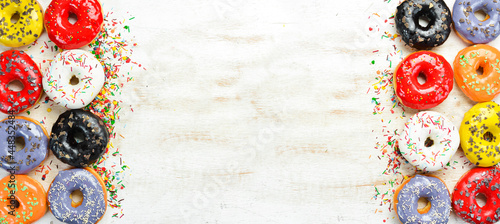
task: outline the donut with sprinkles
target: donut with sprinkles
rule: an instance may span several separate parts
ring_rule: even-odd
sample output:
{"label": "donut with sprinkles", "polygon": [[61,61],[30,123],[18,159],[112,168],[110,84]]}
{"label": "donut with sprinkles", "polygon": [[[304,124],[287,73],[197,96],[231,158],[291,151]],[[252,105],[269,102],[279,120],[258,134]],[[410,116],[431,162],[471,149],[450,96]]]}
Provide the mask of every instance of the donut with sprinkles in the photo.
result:
{"label": "donut with sprinkles", "polygon": [[[68,50],[82,47],[92,42],[101,30],[104,19],[101,6],[99,0],[52,0],[46,10],[44,17],[44,21],[48,36],[58,47]],[[74,15],[77,19],[73,25],[69,20],[70,15]]]}
{"label": "donut with sprinkles", "polygon": [[[405,106],[420,110],[427,109],[437,106],[445,100],[453,88],[453,69],[443,56],[437,54],[429,51],[419,51],[409,55],[402,61],[398,65],[394,73],[393,82],[396,95],[401,103]],[[425,81],[421,84],[418,79],[420,75]]]}
{"label": "donut with sprinkles", "polygon": [[[395,15],[395,22],[396,28],[403,41],[411,47],[421,50],[429,49],[443,44],[447,39],[451,31],[451,25],[452,21],[451,16],[451,12],[446,4],[443,0],[404,0],[397,8]],[[418,21],[423,18],[428,19],[429,23],[424,25]]]}
{"label": "donut with sprinkles", "polygon": [[[493,100],[500,92],[500,52],[495,48],[488,45],[480,44],[468,47],[467,47],[460,51],[455,58],[453,65],[454,69],[454,77],[457,84],[465,95],[469,97],[472,100],[478,102],[484,102]],[[482,73],[477,72],[482,70]]]}
{"label": "donut with sprinkles", "polygon": [[10,47],[18,47],[30,44],[36,40],[41,34],[44,28],[43,19],[43,13],[41,5],[35,0],[0,0],[0,44]]}
{"label": "donut with sprinkles", "polygon": [[0,180],[0,203],[0,223],[4,224],[5,223],[32,223],[43,217],[47,211],[46,193],[42,185],[37,181],[26,175],[9,175]]}
{"label": "donut with sprinkles", "polygon": [[[107,206],[107,194],[102,178],[93,169],[87,168],[76,168],[74,169],[60,171],[51,184],[47,194],[47,199],[50,210],[57,219],[65,223],[74,224],[94,224],[99,222],[105,213]],[[70,195],[75,191],[80,191],[83,195],[83,200],[79,202],[75,202]]]}
{"label": "donut with sprinkles", "polygon": [[[0,122],[0,167],[7,170],[14,169],[16,174],[24,174],[38,167],[46,158],[48,154],[48,135],[46,130],[39,122],[29,118],[20,116],[16,116],[15,119],[5,119]],[[11,147],[19,137],[23,139],[24,147],[16,150],[12,150]],[[15,127],[13,129],[8,127]]]}
{"label": "donut with sprinkles", "polygon": [[[478,167],[470,170],[461,177],[455,186],[452,195],[452,205],[455,213],[465,221],[469,223],[478,224],[492,224],[500,221],[500,170],[494,167],[484,168]],[[482,206],[478,205],[476,198],[479,194],[483,194],[486,199],[486,203]]]}
{"label": "donut with sprinkles", "polygon": [[[42,75],[36,63],[25,52],[16,50],[9,50],[0,54],[0,111],[4,113],[12,113],[16,114],[27,110],[38,102],[43,92],[42,81]],[[22,88],[19,92],[8,87],[15,81],[22,83]]]}
{"label": "donut with sprinkles", "polygon": [[[470,44],[485,44],[490,42],[497,38],[500,30],[500,15],[499,17],[500,9],[500,3],[496,0],[456,0],[453,9],[453,21],[455,30],[457,34],[461,39]],[[482,11],[487,14],[484,20],[479,20],[474,13],[478,11]]]}
{"label": "donut with sprinkles", "polygon": [[469,161],[477,166],[484,167],[488,167],[496,165],[500,160],[500,134],[500,106],[494,102],[486,102],[482,103],[479,103],[475,105],[467,112],[465,114],[461,124],[459,132],[460,132],[461,146],[465,155],[469,160]]}
{"label": "donut with sprinkles", "polygon": [[65,112],[60,115],[52,127],[52,131],[49,142],[49,147],[56,157],[64,163],[77,167],[85,167],[99,159],[104,153],[109,140],[109,133],[103,121],[97,116],[90,112],[79,109],[73,109]]}
{"label": "donut with sprinkles", "polygon": [[[400,222],[406,224],[445,224],[449,221],[451,210],[451,203],[450,194],[448,189],[443,181],[437,177],[428,175],[420,175],[418,174],[404,181],[396,190],[394,197],[394,206]],[[423,209],[418,209],[418,202],[419,198],[426,198],[428,203]]]}
{"label": "donut with sprinkles", "polygon": [[418,169],[425,171],[436,171],[444,168],[458,149],[460,142],[460,138],[458,130],[451,121],[439,113],[430,111],[422,111],[411,117],[406,124],[398,142],[399,149],[404,158]]}
{"label": "donut with sprinkles", "polygon": [[43,76],[43,88],[48,97],[53,100],[56,104],[63,106],[69,109],[76,109],[84,107],[94,100],[104,85],[105,81],[104,69],[100,62],[96,59],[94,55],[82,50],[68,50],[57,54],[53,60],[50,63],[49,67]]}

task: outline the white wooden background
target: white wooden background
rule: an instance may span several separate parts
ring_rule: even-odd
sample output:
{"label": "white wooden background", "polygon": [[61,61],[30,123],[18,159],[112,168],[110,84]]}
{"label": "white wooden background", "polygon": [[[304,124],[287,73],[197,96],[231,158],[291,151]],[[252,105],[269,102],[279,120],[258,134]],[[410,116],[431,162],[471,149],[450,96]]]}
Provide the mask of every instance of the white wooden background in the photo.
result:
{"label": "white wooden background", "polygon": [[[377,70],[390,69],[386,56],[396,44],[404,57],[413,51],[398,40],[391,42],[381,39],[382,32],[396,33],[395,28],[383,22],[375,23],[367,17],[376,13],[382,18],[389,18],[398,4],[397,0],[387,3],[382,0],[316,1],[173,0],[165,1],[102,0],[104,8],[120,15],[128,12],[136,18],[129,23],[138,44],[133,57],[148,69],[132,71],[135,81],[127,84],[122,90],[123,101],[134,108],[134,112],[124,110],[116,131],[126,137],[116,142],[131,170],[126,182],[123,219],[110,218],[108,213],[101,223],[384,223],[398,223],[395,213],[373,198],[376,186],[382,186],[395,176],[382,175],[387,163],[386,159],[376,159],[382,154],[373,147],[381,138],[381,126],[392,120],[387,130],[401,129],[406,119],[398,118],[402,111],[373,115],[372,93],[368,92],[375,80]],[[459,126],[464,113],[474,104],[456,86],[442,105],[430,110],[443,113]],[[459,161],[455,168],[433,173],[444,179],[450,190],[468,167],[464,167],[461,148],[453,160]],[[457,52],[466,46],[453,32],[447,42],[433,51],[443,55],[451,64]],[[379,24],[380,31],[367,32],[369,26]],[[406,175],[412,174],[411,167],[406,166],[400,170]],[[450,223],[463,223],[453,214]],[[49,213],[40,223],[46,223],[52,219]],[[490,44],[500,49],[500,39]],[[417,111],[406,109],[407,118]],[[53,112],[48,121],[57,119],[57,113]],[[445,0],[451,10],[455,1]],[[44,9],[50,1],[44,0]]]}
{"label": "white wooden background", "polygon": [[[377,160],[381,153],[374,149],[385,119],[393,119],[387,129],[400,129],[407,118],[402,119],[395,114],[372,115],[371,94],[366,92],[375,81],[376,71],[389,68],[385,58],[394,43],[404,56],[413,51],[401,42],[387,42],[380,38],[384,31],[396,33],[395,28],[382,22],[380,32],[365,32],[374,22],[367,18],[375,13],[386,19],[393,13],[398,2],[356,0],[348,1],[312,1],[175,0],[171,1],[127,1],[126,7],[136,15],[133,28],[139,43],[137,54],[148,68],[124,94],[141,100],[122,122],[127,123],[124,153],[132,167],[124,218],[129,223],[280,223],[384,223],[398,223],[395,213],[372,198],[375,194],[374,185],[380,187],[394,176],[381,175],[388,160]],[[445,102],[432,110],[443,113],[459,126],[464,114],[473,104],[456,86]],[[463,154],[461,148],[453,160],[459,161],[455,168],[433,173],[443,178],[451,190],[462,174],[470,168],[463,166]],[[466,46],[453,32],[445,44],[433,50],[452,62],[457,52]],[[453,213],[450,223],[464,223]],[[406,165],[402,172],[409,176],[413,171]],[[406,109],[408,118],[417,111]],[[455,1],[445,0],[451,10]],[[500,40],[490,44],[500,49]]]}

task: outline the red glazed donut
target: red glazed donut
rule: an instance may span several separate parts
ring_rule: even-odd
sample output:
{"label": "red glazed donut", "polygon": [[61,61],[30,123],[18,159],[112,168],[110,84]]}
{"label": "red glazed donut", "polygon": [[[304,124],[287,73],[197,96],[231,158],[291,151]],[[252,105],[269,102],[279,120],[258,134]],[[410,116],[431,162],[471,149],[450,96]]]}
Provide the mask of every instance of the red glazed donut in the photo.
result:
{"label": "red glazed donut", "polygon": [[[0,54],[0,112],[7,113],[11,112],[16,114],[24,111],[36,104],[40,98],[43,91],[42,82],[42,76],[36,63],[25,52],[16,50],[9,50]],[[23,89],[17,92],[9,89],[8,84],[13,81],[17,80],[23,84]]]}
{"label": "red glazed donut", "polygon": [[[45,13],[44,20],[45,26],[49,37],[58,47],[65,49],[76,49],[88,44],[96,37],[102,28],[103,20],[103,16],[100,2],[97,0],[52,0]],[[77,23],[71,24],[68,19],[71,13],[77,15]]]}
{"label": "red glazed donut", "polygon": [[[405,106],[420,110],[427,109],[437,106],[447,98],[453,87],[453,71],[451,66],[444,57],[435,53],[427,51],[419,51],[409,55],[398,65],[394,74],[393,81],[397,97]],[[422,84],[419,83],[417,77],[421,74],[426,77],[426,82]]]}
{"label": "red glazed donut", "polygon": [[[487,168],[474,168],[463,175],[457,183],[452,194],[452,206],[458,216],[469,223],[475,223],[477,224],[482,223],[486,224],[495,223],[500,219],[500,201],[499,197],[500,193],[500,170],[493,167]],[[482,207],[477,204],[476,197],[480,193],[486,197],[486,204]]]}

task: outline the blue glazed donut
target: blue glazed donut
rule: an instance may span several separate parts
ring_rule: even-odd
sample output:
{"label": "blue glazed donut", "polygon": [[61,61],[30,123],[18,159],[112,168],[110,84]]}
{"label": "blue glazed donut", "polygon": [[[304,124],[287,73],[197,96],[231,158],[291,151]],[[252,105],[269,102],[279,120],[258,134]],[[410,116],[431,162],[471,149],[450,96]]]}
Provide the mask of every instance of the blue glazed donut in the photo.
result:
{"label": "blue glazed donut", "polygon": [[[492,41],[498,36],[500,29],[499,17],[500,9],[500,2],[493,0],[457,0],[454,5],[452,17],[455,29],[458,35],[465,41],[470,44],[484,44]],[[479,21],[474,14],[477,11],[483,11],[488,15],[485,21]]]}
{"label": "blue glazed donut", "polygon": [[[439,178],[435,177],[419,175],[418,174],[403,183],[396,191],[394,196],[395,208],[400,221],[405,224],[416,223],[448,223],[451,210],[451,201],[450,194],[446,186]],[[418,201],[421,197],[425,198],[429,201],[427,205],[423,210],[418,209]]]}
{"label": "blue glazed donut", "polygon": [[[107,201],[106,202],[107,194],[104,187],[104,183],[97,173],[93,169],[87,168],[77,168],[68,170],[60,171],[51,184],[47,196],[47,200],[52,214],[59,220],[66,223],[75,224],[84,224],[97,223],[102,217],[106,211]],[[70,197],[71,193],[79,189],[83,195],[83,200],[79,203],[75,203]]]}
{"label": "blue glazed donut", "polygon": [[[48,139],[46,129],[38,122],[26,117],[17,117],[16,115],[15,119],[5,119],[0,122],[0,149],[0,167],[16,174],[24,174],[34,169],[45,160],[48,153]],[[16,150],[11,148],[14,144],[16,138],[23,138],[25,143],[24,149]]]}

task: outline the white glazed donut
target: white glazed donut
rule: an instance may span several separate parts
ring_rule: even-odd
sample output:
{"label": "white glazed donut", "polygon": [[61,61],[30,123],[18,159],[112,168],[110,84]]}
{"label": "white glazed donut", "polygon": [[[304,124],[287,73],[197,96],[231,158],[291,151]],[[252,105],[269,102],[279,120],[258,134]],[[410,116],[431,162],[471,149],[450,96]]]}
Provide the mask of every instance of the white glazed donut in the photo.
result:
{"label": "white glazed donut", "polygon": [[460,139],[458,131],[452,122],[439,113],[430,111],[422,111],[411,117],[406,124],[403,132],[398,143],[400,152],[410,164],[414,165],[417,169],[425,171],[436,171],[442,169],[450,160],[457,150],[460,143]]}
{"label": "white glazed donut", "polygon": [[[43,87],[48,96],[56,103],[69,109],[76,109],[84,107],[90,103],[97,96],[104,84],[105,78],[103,67],[94,55],[82,50],[67,50],[56,55],[43,77]],[[71,84],[73,76],[79,81],[72,82]]]}

